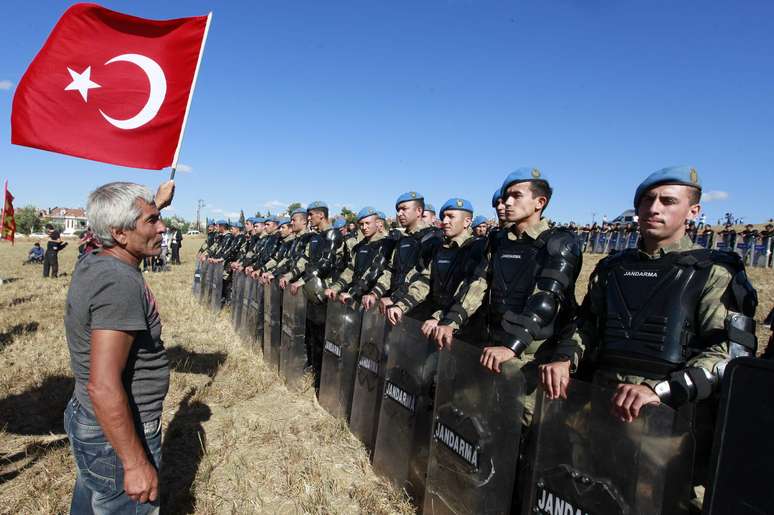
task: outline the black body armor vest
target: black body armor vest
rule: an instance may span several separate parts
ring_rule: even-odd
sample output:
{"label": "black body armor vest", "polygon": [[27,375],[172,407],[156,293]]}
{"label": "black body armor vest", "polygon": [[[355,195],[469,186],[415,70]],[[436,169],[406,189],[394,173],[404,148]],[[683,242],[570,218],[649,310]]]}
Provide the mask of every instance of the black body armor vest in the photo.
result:
{"label": "black body armor vest", "polygon": [[431,227],[427,227],[411,235],[404,235],[396,241],[394,252],[393,267],[390,286],[393,291],[403,285],[409,272],[416,267],[418,263],[427,265],[431,259],[433,251],[442,244],[442,237],[437,229]]}
{"label": "black body armor vest", "polygon": [[491,239],[491,273],[488,317],[490,330],[497,332],[501,331],[501,321],[504,314],[509,311],[516,313],[522,313],[529,297],[533,294],[540,271],[547,264],[549,257],[545,243],[552,235],[553,231],[545,231],[535,240],[509,240],[507,230],[499,230]]}
{"label": "black body armor vest", "polygon": [[470,238],[461,246],[448,248],[441,246],[434,253],[431,263],[431,290],[429,299],[434,305],[435,309],[447,310],[454,304],[454,295],[462,282],[471,277],[483,258],[486,245],[484,240]]}
{"label": "black body armor vest", "polygon": [[354,280],[362,277],[371,263],[376,259],[377,255],[382,249],[384,239],[375,242],[363,240],[353,248],[354,258],[353,272]]}
{"label": "black body armor vest", "polygon": [[660,378],[672,371],[682,368],[688,359],[702,350],[697,334],[699,323],[697,309],[701,293],[708,280],[713,260],[713,251],[697,250],[669,253],[660,259],[650,260],[642,257],[635,248],[617,254],[601,264],[600,279],[607,293],[605,311],[598,319],[601,342],[597,359],[600,367],[646,377]]}

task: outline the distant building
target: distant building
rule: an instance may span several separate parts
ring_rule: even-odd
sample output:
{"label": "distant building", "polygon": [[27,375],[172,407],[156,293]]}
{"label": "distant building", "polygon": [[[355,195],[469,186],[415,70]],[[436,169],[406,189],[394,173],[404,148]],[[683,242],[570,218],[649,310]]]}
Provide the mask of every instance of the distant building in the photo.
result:
{"label": "distant building", "polygon": [[72,234],[76,232],[85,230],[87,226],[87,218],[84,208],[75,208],[55,207],[41,213],[44,223],[51,223],[63,227],[63,234],[68,235]]}

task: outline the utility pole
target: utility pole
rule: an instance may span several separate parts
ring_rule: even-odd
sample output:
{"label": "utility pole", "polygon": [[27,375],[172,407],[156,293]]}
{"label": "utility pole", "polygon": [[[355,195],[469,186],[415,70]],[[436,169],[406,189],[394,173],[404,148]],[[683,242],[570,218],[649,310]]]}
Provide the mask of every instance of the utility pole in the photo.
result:
{"label": "utility pole", "polygon": [[202,228],[200,222],[200,214],[201,208],[203,208],[205,204],[203,200],[199,199],[197,203],[197,222],[196,224],[197,230],[202,231]]}

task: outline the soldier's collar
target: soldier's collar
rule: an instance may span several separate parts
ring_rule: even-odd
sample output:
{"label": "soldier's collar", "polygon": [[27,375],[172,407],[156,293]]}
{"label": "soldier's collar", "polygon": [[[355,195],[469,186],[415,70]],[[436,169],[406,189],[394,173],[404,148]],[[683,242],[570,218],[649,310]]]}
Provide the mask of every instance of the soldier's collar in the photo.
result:
{"label": "soldier's collar", "polygon": [[420,220],[417,224],[413,230],[406,228],[405,231],[406,234],[414,234],[423,230],[428,227],[427,223],[420,219]]}
{"label": "soldier's collar", "polygon": [[459,247],[463,245],[468,239],[472,238],[472,232],[469,230],[465,230],[460,234],[453,238],[449,239],[450,238],[445,238],[446,242],[451,246],[454,244]]}
{"label": "soldier's collar", "polygon": [[688,236],[684,235],[681,239],[674,243],[660,247],[655,253],[649,253],[643,249],[643,240],[641,239],[638,246],[641,253],[650,258],[657,258],[662,257],[669,253],[679,251],[689,250],[695,248],[697,248]]}
{"label": "soldier's collar", "polygon": [[523,236],[526,236],[534,240],[536,240],[543,232],[549,228],[548,221],[543,218],[540,221],[527,227],[520,235],[516,235],[513,230],[513,223],[508,229],[508,237],[513,240],[517,239]]}
{"label": "soldier's collar", "polygon": [[386,234],[379,231],[376,231],[371,237],[371,238],[367,241],[372,242],[378,241],[386,237]]}

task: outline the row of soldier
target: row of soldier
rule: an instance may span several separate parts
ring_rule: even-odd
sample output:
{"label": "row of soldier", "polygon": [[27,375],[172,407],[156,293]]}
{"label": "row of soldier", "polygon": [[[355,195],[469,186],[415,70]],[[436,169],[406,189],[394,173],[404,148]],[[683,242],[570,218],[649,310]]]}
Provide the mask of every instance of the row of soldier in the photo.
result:
{"label": "row of soldier", "polygon": [[[491,199],[500,225],[485,234],[469,200],[450,198],[438,212],[441,230],[428,220],[423,195],[412,191],[399,196],[394,207],[401,231],[386,231],[384,214],[369,206],[358,211],[356,234],[330,222],[327,204],[318,201],[290,213],[290,218],[247,219],[247,233],[221,222],[199,252],[203,270],[216,270],[223,287],[211,301],[217,306],[230,297],[236,324],[246,321],[244,306],[262,304],[263,315],[253,315],[247,333],[259,340],[266,357],[282,371],[270,324],[295,339],[297,369],[313,373],[321,405],[348,421],[374,454],[374,467],[408,490],[417,504],[432,512],[488,512],[585,513],[679,513],[697,505],[689,486],[711,484],[721,458],[710,459],[721,380],[731,360],[757,354],[754,317],[757,299],[738,254],[699,247],[686,233],[686,221],[699,216],[701,185],[693,167],[670,167],[651,174],[638,187],[633,198],[640,226],[636,245],[611,254],[596,265],[582,306],[576,305],[575,284],[582,266],[583,243],[576,229],[549,226],[544,214],[553,194],[549,181],[537,168],[521,168],[508,175]],[[709,493],[716,507],[725,497],[715,484]],[[621,442],[611,463],[611,439]],[[380,378],[374,384],[366,378],[369,371]],[[362,430],[364,413],[374,415]],[[359,387],[378,394],[363,397]]]}

